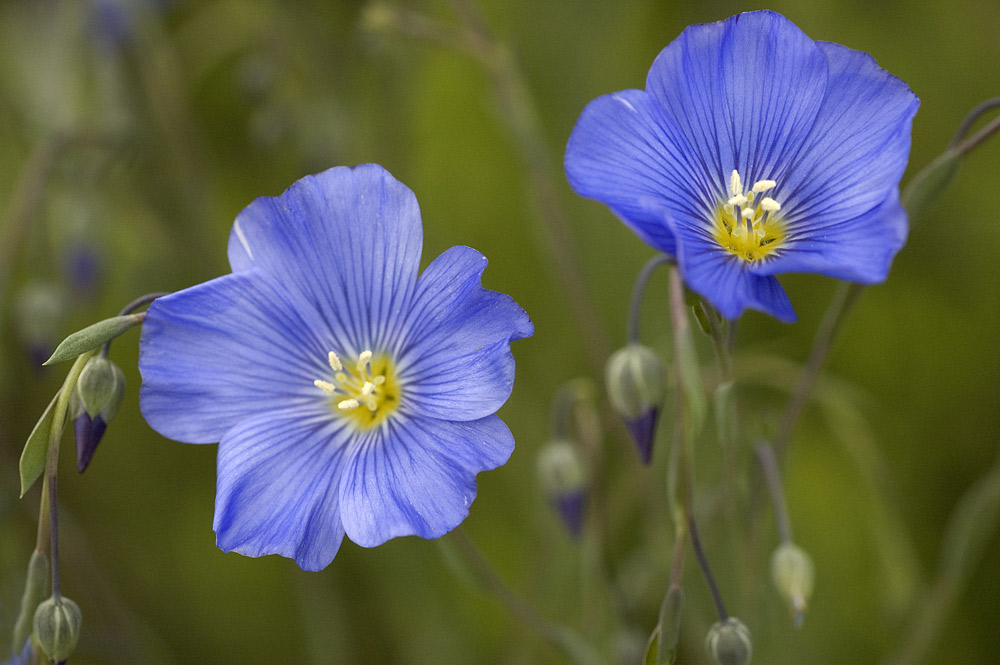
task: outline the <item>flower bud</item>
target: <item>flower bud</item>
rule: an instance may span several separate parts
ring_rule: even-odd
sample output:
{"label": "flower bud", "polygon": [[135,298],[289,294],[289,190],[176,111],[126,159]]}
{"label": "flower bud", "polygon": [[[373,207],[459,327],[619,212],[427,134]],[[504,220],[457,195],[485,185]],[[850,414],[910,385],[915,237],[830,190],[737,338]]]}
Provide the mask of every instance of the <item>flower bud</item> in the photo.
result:
{"label": "flower bud", "polygon": [[747,627],[740,621],[732,616],[725,620],[714,624],[710,629],[706,638],[706,649],[714,665],[749,665],[752,655],[752,646],[750,633]]}
{"label": "flower bud", "polygon": [[771,559],[771,569],[773,583],[781,595],[789,605],[792,612],[797,626],[801,625],[804,613],[813,590],[815,573],[813,562],[807,553],[801,548],[790,542],[784,542],[774,552]]}
{"label": "flower bud", "polygon": [[657,421],[666,391],[666,371],[663,363],[657,354],[647,347],[637,344],[631,344],[615,352],[609,359],[606,368],[606,382],[609,400],[617,412],[621,415],[629,429],[643,464],[650,464]]}
{"label": "flower bud", "polygon": [[34,635],[39,647],[52,661],[59,663],[68,659],[75,649],[78,641],[82,620],[82,614],[77,604],[68,598],[53,596],[41,603],[35,612],[34,621]]}
{"label": "flower bud", "polygon": [[587,476],[585,466],[580,452],[574,443],[565,439],[557,439],[546,444],[540,452],[537,460],[539,479],[543,490],[559,514],[565,526],[573,537],[578,536],[582,528],[587,492]]}
{"label": "flower bud", "polygon": [[106,430],[108,424],[116,415],[123,399],[125,388],[125,381],[123,372],[115,363],[101,356],[95,356],[89,360],[81,373],[70,410],[74,417],[74,429],[77,452],[78,471],[82,473],[88,466]]}

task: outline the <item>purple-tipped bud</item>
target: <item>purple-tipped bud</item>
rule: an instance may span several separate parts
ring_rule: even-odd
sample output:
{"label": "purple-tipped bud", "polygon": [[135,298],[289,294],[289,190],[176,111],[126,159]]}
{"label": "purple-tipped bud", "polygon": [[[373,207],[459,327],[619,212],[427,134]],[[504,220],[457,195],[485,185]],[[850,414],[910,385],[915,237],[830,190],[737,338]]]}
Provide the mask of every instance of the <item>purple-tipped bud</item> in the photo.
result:
{"label": "purple-tipped bud", "polygon": [[578,448],[573,442],[563,439],[557,439],[546,444],[539,453],[538,462],[539,479],[543,490],[558,513],[568,532],[575,538],[580,534],[585,516],[587,493],[587,476],[583,460]]}
{"label": "purple-tipped bud", "polygon": [[81,373],[73,398],[71,410],[74,420],[74,429],[77,453],[78,470],[81,474],[88,466],[110,422],[116,415],[123,399],[125,387],[124,374],[118,366],[106,358],[99,356],[90,359]]}
{"label": "purple-tipped bud", "polygon": [[616,352],[609,358],[606,369],[606,381],[609,400],[626,424],[634,441],[641,461],[648,465],[651,460],[659,414],[666,392],[666,371],[663,363],[657,354],[647,347],[636,344],[630,344]]}
{"label": "purple-tipped bud", "polygon": [[106,424],[100,415],[92,419],[84,412],[74,419],[74,429],[76,445],[78,472],[82,473],[86,470],[107,428]]}

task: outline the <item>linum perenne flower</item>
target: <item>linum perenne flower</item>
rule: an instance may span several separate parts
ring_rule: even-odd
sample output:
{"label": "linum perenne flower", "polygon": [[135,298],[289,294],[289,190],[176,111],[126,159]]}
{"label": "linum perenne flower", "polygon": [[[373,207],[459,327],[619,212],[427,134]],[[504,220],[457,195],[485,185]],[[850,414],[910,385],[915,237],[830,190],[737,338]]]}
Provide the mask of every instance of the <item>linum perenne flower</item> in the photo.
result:
{"label": "linum perenne flower", "polygon": [[869,55],[832,43],[813,41],[784,17],[769,11],[745,13],[714,24],[690,26],[658,55],[648,74],[645,90],[627,90],[597,98],[585,108],[569,140],[564,165],[574,191],[607,204],[638,236],[654,248],[675,256],[684,281],[730,319],[738,318],[745,308],[758,309],[787,322],[795,319],[794,311],[775,275],[785,272],[813,272],[850,281],[875,284],[886,279],[892,258],[905,242],[908,226],[897,188],[908,159],[911,123],[919,102],[906,84],[881,69]]}
{"label": "linum perenne flower", "polygon": [[480,287],[486,258],[469,247],[452,247],[418,274],[423,232],[415,195],[378,165],[336,168],[300,180],[279,197],[257,199],[237,217],[229,241],[230,274],[156,300],[148,311],[141,338],[142,412],[147,421],[164,436],[191,443],[219,442],[214,527],[220,549],[256,556],[274,553],[293,558],[303,569],[319,570],[331,563],[345,535],[366,548],[403,534],[437,538],[458,525],[467,515],[476,492],[475,473],[504,464],[515,445],[508,429],[495,413],[509,396],[515,374],[509,341],[530,336],[534,328],[524,311],[508,296]]}

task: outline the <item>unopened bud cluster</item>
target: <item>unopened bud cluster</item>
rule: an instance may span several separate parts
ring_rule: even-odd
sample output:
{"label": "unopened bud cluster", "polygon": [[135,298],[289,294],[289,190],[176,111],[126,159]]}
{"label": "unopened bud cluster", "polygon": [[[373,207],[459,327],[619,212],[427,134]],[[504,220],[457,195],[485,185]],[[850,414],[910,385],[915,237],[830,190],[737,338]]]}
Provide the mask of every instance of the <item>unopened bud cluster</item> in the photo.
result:
{"label": "unopened bud cluster", "polygon": [[608,397],[612,405],[628,426],[642,461],[647,464],[651,461],[653,443],[659,414],[666,392],[666,369],[660,357],[648,347],[633,343],[617,351],[609,358],[606,368],[606,380]]}
{"label": "unopened bud cluster", "polygon": [[537,460],[539,479],[542,489],[558,512],[562,521],[573,536],[579,535],[582,526],[587,490],[587,476],[585,464],[578,446],[574,442],[567,439],[556,439],[546,444],[541,450]]}
{"label": "unopened bud cluster", "polygon": [[813,590],[815,575],[814,565],[810,557],[803,549],[791,542],[784,542],[776,549],[771,558],[771,570],[773,582],[778,591],[789,605],[795,619],[796,624],[801,624],[802,619]]}
{"label": "unopened bud cluster", "polygon": [[41,603],[34,614],[34,635],[38,645],[48,658],[57,663],[61,663],[70,657],[76,648],[79,637],[82,620],[82,614],[77,604],[68,598],[53,596]]}
{"label": "unopened bud cluster", "polygon": [[752,654],[752,643],[749,629],[738,619],[730,617],[723,621],[717,622],[711,627],[706,638],[706,649],[714,665],[747,665],[751,662]]}
{"label": "unopened bud cluster", "polygon": [[78,469],[81,473],[86,469],[111,420],[116,416],[122,402],[125,390],[125,379],[122,370],[114,363],[105,357],[95,356],[88,361],[80,375],[74,395],[74,429],[76,441]]}

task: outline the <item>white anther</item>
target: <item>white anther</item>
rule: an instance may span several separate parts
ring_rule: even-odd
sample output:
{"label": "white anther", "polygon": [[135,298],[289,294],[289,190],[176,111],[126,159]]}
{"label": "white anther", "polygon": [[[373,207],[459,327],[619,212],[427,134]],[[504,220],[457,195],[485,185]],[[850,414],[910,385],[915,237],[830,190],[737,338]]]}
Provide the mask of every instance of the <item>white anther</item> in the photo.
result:
{"label": "white anther", "polygon": [[765,197],[759,204],[762,209],[768,212],[775,212],[780,211],[781,207],[779,203],[773,199],[769,197]]}
{"label": "white anther", "polygon": [[740,194],[732,197],[727,200],[727,205],[733,205],[742,206],[748,204],[748,198]]}
{"label": "white anther", "polygon": [[334,351],[330,351],[328,355],[328,359],[331,369],[336,372],[342,370],[343,366],[339,358]]}
{"label": "white anther", "polygon": [[366,381],[363,386],[361,392],[361,396],[368,396],[372,394],[374,390],[375,386],[372,382]]}
{"label": "white anther", "polygon": [[733,196],[737,196],[742,195],[742,185],[741,180],[739,174],[737,170],[733,170],[731,174],[729,186],[730,187],[730,191]]}
{"label": "white anther", "polygon": [[326,381],[320,380],[315,380],[314,385],[322,390],[329,395],[332,395],[336,391],[336,387],[331,383]]}
{"label": "white anther", "polygon": [[359,405],[358,400],[354,399],[345,399],[338,403],[338,408],[342,410],[351,410],[356,409]]}
{"label": "white anther", "polygon": [[752,220],[755,214],[754,210],[750,208],[744,208],[741,213],[742,218],[748,220]]}
{"label": "white anther", "polygon": [[776,181],[770,180],[760,180],[754,184],[753,188],[753,192],[762,193],[771,189],[777,185]]}

